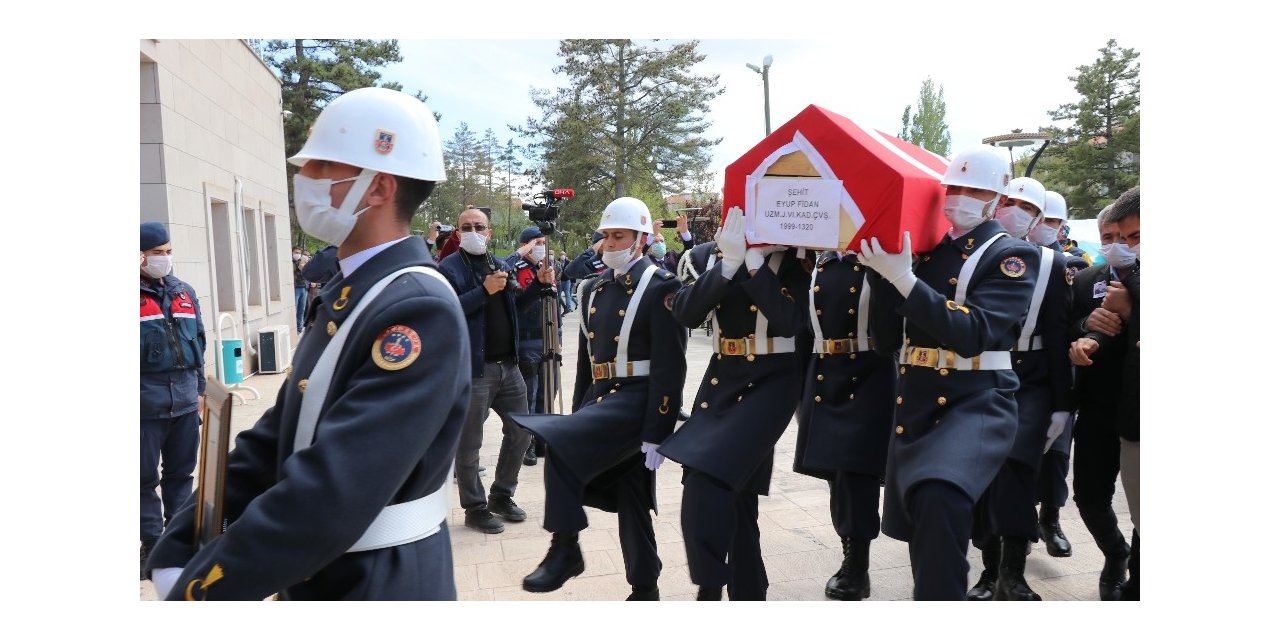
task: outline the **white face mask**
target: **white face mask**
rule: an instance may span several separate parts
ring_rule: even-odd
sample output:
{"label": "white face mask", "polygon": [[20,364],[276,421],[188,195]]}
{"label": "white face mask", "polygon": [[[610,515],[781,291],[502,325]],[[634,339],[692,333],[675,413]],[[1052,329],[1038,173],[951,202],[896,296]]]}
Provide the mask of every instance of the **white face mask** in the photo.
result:
{"label": "white face mask", "polygon": [[1025,238],[1035,220],[1035,216],[1016,206],[1007,206],[997,209],[994,217],[1005,229],[1011,235],[1017,238]]}
{"label": "white face mask", "polygon": [[474,232],[463,232],[459,244],[460,248],[470,254],[475,255],[482,255],[486,252],[487,238],[479,233]]}
{"label": "white face mask", "polygon": [[153,279],[160,279],[169,274],[172,267],[171,256],[165,255],[149,255],[145,264],[142,268],[143,272],[149,277]]}
{"label": "white face mask", "polygon": [[1130,268],[1134,263],[1136,257],[1133,251],[1124,243],[1116,242],[1118,243],[1102,244],[1101,251],[1107,263],[1118,268]]}
{"label": "white face mask", "polygon": [[993,205],[997,199],[985,201],[968,196],[958,195],[947,195],[944,201],[944,214],[951,223],[954,229],[966,232],[973,229],[985,220],[988,207]]}
{"label": "white face mask", "polygon": [[[365,168],[358,176],[342,180],[318,179],[296,174],[294,178],[294,190],[295,206],[302,229],[309,235],[332,245],[341,245],[354,227],[358,217],[370,207],[355,211],[355,207],[362,198],[377,172]],[[335,209],[332,205],[331,187],[335,184],[352,180],[356,182],[343,201],[341,207]]]}
{"label": "white face mask", "polygon": [[541,262],[546,255],[546,248],[542,245],[537,245],[532,248],[530,256],[533,262]]}
{"label": "white face mask", "polygon": [[604,251],[602,255],[602,261],[607,267],[612,269],[616,272],[622,271],[632,259],[639,239],[638,236],[636,242],[624,249],[613,251]]}
{"label": "white face mask", "polygon": [[1045,224],[1042,222],[1031,229],[1027,239],[1038,246],[1048,246],[1057,241],[1058,230]]}
{"label": "white face mask", "polygon": [[1133,254],[1135,260],[1140,260],[1140,243],[1130,248]]}

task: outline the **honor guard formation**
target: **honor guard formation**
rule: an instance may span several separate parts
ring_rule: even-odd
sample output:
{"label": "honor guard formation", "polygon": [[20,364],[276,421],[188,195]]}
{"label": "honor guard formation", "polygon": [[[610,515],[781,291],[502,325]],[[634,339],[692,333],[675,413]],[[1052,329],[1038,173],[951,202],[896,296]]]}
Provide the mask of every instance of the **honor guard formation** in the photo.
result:
{"label": "honor guard formation", "polygon": [[[1067,210],[1063,197],[1030,177],[1013,178],[1009,159],[990,145],[960,150],[945,166],[936,211],[921,216],[948,228],[931,247],[908,231],[862,236],[841,251],[754,242],[750,211],[727,205],[713,237],[697,242],[682,215],[676,233],[684,251],[668,250],[655,216],[641,199],[620,196],[603,208],[592,244],[575,261],[548,248],[549,229],[532,225],[506,260],[494,256],[488,211],[469,206],[457,218],[451,250],[441,260],[408,230],[411,218],[446,173],[436,120],[423,102],[390,89],[365,87],[339,96],[323,110],[293,164],[297,214],[304,232],[335,248],[331,273],[320,276],[295,252],[295,291],[306,329],[273,406],[237,438],[217,478],[222,490],[213,532],[193,489],[204,397],[205,326],[194,288],[170,274],[174,245],[164,224],[141,224],[141,575],[169,600],[450,600],[458,598],[448,517],[455,503],[465,512],[464,526],[489,535],[530,519],[550,533],[545,556],[531,560],[521,586],[531,593],[554,592],[592,568],[579,536],[590,528],[586,506],[614,514],[630,600],[658,600],[663,563],[655,530],[657,472],[663,464],[680,466],[679,529],[696,600],[766,600],[771,581],[761,552],[760,497],[769,495],[775,464],[826,482],[843,557],[822,590],[830,600],[864,600],[872,595],[871,550],[880,534],[907,544],[915,600],[1042,600],[1026,580],[1027,555],[1038,541],[1053,558],[1073,555],[1058,516],[1070,493],[1105,562],[1099,573],[1099,600],[1138,599],[1139,189],[1127,191],[1097,217],[1105,264],[1063,243]],[[493,412],[502,420],[498,461],[486,488],[479,462],[486,418]],[[541,467],[545,496],[515,498],[522,466]],[[1127,541],[1111,506],[1118,477],[1129,501],[1134,533]],[[560,358],[564,340],[577,345],[571,394],[561,388]],[[710,336],[710,361],[690,363],[685,349],[694,329]],[[797,429],[794,459],[775,460],[777,444],[794,419]],[[683,397],[689,366],[703,374],[691,399]],[[970,581],[969,545],[981,551],[981,576]]]}

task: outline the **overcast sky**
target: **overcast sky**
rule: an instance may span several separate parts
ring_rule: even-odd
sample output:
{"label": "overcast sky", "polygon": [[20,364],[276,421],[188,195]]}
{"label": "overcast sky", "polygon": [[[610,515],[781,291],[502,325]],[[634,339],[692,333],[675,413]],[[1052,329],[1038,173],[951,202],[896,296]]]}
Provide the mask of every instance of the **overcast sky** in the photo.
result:
{"label": "overcast sky", "polygon": [[[712,169],[722,182],[724,168],[765,137],[763,79],[745,64],[761,65],[766,54],[774,57],[769,73],[771,123],[775,130],[811,103],[896,136],[900,129],[903,108],[911,104],[913,113],[922,81],[929,76],[944,92],[953,151],[1015,128],[1031,131],[1053,123],[1046,111],[1079,99],[1069,78],[1080,65],[1093,63],[1111,36],[1122,46],[1143,50],[1141,38],[1116,27],[1097,25],[1050,31],[1037,42],[1026,38],[971,39],[962,45],[945,38],[908,39],[880,30],[852,31],[847,39],[822,38],[805,40],[700,39],[699,49],[707,57],[696,69],[702,75],[718,74],[725,92],[710,103],[708,138],[723,138],[713,153]],[[565,86],[567,79],[551,72],[560,61],[557,39],[400,40],[403,62],[385,68],[385,78],[403,83],[407,91],[421,90],[428,95],[428,104],[442,115],[442,135],[448,140],[462,121],[479,134],[491,127],[501,141],[528,142],[507,128],[539,114],[529,98],[529,89]],[[670,46],[673,40],[645,41],[644,46]]]}

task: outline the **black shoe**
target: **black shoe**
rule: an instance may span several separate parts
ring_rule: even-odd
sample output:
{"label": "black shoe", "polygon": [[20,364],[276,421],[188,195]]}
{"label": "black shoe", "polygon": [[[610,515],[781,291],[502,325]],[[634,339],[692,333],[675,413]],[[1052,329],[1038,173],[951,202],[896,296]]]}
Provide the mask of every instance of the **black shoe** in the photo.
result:
{"label": "black shoe", "polygon": [[495,534],[503,532],[505,528],[504,524],[492,513],[487,509],[478,509],[476,510],[467,512],[465,519],[465,525],[470,528],[475,529],[484,533]]}
{"label": "black shoe", "polygon": [[156,544],[156,540],[142,540],[140,547],[140,580],[147,580],[151,578],[151,572],[145,568],[150,554]]}
{"label": "black shoe", "polygon": [[526,520],[527,516],[526,512],[517,506],[514,502],[511,497],[491,497],[488,502],[488,510],[493,514],[509,522],[521,522]]}
{"label": "black shoe", "polygon": [[523,461],[523,466],[535,466],[537,463],[537,458],[535,444],[531,442],[524,454]]}
{"label": "black shoe", "polygon": [[658,587],[655,585],[651,586],[632,586],[632,593],[624,600],[629,601],[656,601],[660,600]]}
{"label": "black shoe", "polygon": [[840,568],[828,581],[825,586],[825,594],[828,598],[844,601],[860,601],[870,596],[870,588],[868,567],[869,563],[869,540],[842,539],[844,559]]}
{"label": "black shoe", "polygon": [[696,598],[697,601],[722,601],[722,587],[699,587]]}
{"label": "black shoe", "polygon": [[567,580],[581,574],[586,570],[581,550],[577,540],[577,532],[567,534],[556,532],[553,536],[548,553],[536,570],[524,578],[522,585],[524,590],[536,593],[542,593],[554,591],[562,587]]}
{"label": "black shoe", "polygon": [[1055,520],[1051,522],[1042,521],[1039,523],[1041,536],[1045,543],[1048,554],[1053,557],[1070,557],[1072,554],[1072,548],[1070,542],[1065,536],[1060,526],[1059,521]]}
{"label": "black shoe", "polygon": [[1001,543],[1001,558],[994,600],[1017,601],[1042,601],[1041,596],[1033,591],[1026,582],[1024,577],[1026,557],[1025,549],[1028,545],[1028,541],[1022,538],[1004,537]]}
{"label": "black shoe", "polygon": [[983,570],[977,582],[966,594],[966,599],[970,601],[989,601],[994,600],[998,577],[998,567],[1000,560],[1000,547],[999,540],[995,539],[987,543],[986,548],[981,548],[983,564]]}
{"label": "black shoe", "polygon": [[1122,541],[1123,547],[1110,554],[1105,555],[1105,562],[1099,576],[1099,593],[1101,601],[1117,601],[1122,599],[1122,587],[1125,583],[1126,565],[1128,559],[1130,548],[1128,544]]}

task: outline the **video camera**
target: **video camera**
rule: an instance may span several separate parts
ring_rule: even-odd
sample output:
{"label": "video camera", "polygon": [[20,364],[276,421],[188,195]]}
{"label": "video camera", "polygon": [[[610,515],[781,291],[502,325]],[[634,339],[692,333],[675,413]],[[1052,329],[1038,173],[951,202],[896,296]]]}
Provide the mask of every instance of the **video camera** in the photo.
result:
{"label": "video camera", "polygon": [[540,231],[545,235],[552,235],[557,231],[554,222],[559,212],[559,200],[575,196],[575,190],[571,188],[544,190],[532,198],[532,203],[521,203],[521,208],[528,212],[530,220],[536,223]]}

